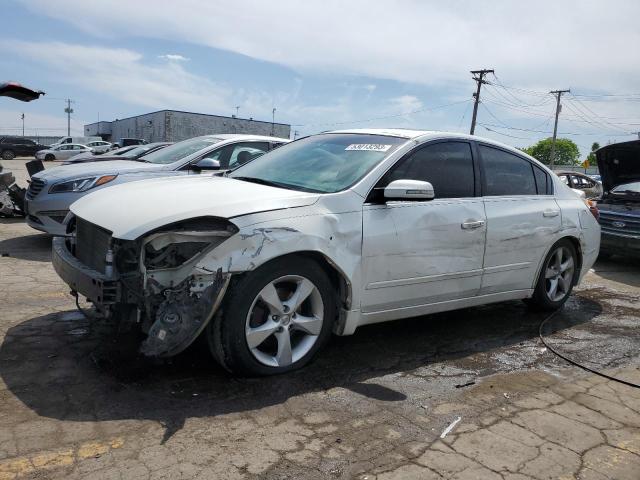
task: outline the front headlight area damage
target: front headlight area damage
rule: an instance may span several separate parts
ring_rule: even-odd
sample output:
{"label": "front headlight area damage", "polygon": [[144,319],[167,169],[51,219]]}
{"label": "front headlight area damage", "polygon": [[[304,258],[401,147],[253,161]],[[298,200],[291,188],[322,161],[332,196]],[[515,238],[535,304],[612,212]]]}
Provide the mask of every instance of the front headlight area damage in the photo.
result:
{"label": "front headlight area damage", "polygon": [[141,352],[148,356],[166,357],[175,355],[186,348],[202,331],[217,309],[223,297],[231,275],[222,273],[222,269],[210,271],[198,266],[198,261],[238,231],[237,227],[227,220],[209,217],[202,217],[168,225],[149,233],[135,241],[120,241],[115,246],[114,261],[126,302],[137,306],[137,320],[148,337],[142,342]]}

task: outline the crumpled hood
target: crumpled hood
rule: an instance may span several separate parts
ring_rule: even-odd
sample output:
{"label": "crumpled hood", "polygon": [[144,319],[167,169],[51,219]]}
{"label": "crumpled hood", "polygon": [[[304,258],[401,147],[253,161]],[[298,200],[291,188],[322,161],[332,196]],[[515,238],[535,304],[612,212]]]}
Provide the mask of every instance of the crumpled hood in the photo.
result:
{"label": "crumpled hood", "polygon": [[178,221],[196,217],[209,216],[227,218],[264,211],[305,206],[315,203],[320,195],[260,185],[225,177],[205,176],[181,176],[146,180],[117,185],[97,191],[83,197],[71,205],[71,211],[78,217],[111,231],[114,237],[125,240],[133,240],[153,229]]}
{"label": "crumpled hood", "polygon": [[135,161],[119,160],[102,162],[93,162],[56,166],[37,173],[34,178],[44,179],[48,184],[67,179],[71,180],[85,176],[101,175],[138,172],[156,169],[160,170],[166,165],[155,164]]}
{"label": "crumpled hood", "polygon": [[602,178],[603,187],[606,193],[618,185],[635,181],[640,181],[640,139],[635,141],[623,142],[605,146],[596,151],[596,156],[600,174]]}

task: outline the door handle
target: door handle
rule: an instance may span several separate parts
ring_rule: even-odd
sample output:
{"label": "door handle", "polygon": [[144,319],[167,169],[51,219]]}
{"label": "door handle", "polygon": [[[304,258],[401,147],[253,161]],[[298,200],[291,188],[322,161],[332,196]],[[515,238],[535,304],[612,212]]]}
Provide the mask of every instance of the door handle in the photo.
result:
{"label": "door handle", "polygon": [[546,217],[555,217],[559,215],[559,210],[548,209],[543,212],[543,216]]}
{"label": "door handle", "polygon": [[481,220],[472,220],[461,223],[461,227],[463,229],[476,229],[481,227],[485,225],[485,221]]}

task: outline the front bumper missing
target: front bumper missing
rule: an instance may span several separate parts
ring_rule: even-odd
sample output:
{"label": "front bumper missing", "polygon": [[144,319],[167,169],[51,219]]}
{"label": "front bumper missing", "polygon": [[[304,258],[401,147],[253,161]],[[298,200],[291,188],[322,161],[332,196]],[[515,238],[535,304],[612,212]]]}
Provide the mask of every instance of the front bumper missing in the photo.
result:
{"label": "front bumper missing", "polygon": [[[188,347],[202,332],[219,308],[232,275],[219,270],[206,275],[211,281],[205,283],[202,275],[197,279],[191,275],[177,286],[165,288],[153,281],[157,288],[157,294],[149,289],[145,292],[145,305],[129,304],[128,308],[137,308],[139,313],[144,312],[151,313],[147,315],[148,334],[141,346],[141,352],[147,356],[160,357],[168,357],[176,355]],[[55,237],[53,241],[52,263],[57,274],[76,292],[84,296],[98,307],[114,307],[118,304],[127,306],[129,296],[116,276],[110,277],[86,266],[76,259],[68,249],[65,237]],[[204,288],[194,293],[194,287],[196,283]]]}
{"label": "front bumper missing", "polygon": [[88,267],[84,265],[75,258],[67,248],[65,237],[54,237],[52,245],[52,263],[57,274],[70,286],[72,290],[86,297],[88,300],[97,305],[112,305],[118,303],[121,299],[121,295],[120,286],[116,279],[108,277],[104,274]]}

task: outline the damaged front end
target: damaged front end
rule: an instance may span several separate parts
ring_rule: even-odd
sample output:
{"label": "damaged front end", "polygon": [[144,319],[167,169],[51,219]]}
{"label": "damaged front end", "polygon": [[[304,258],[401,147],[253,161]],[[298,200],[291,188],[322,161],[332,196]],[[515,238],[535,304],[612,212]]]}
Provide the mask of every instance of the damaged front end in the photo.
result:
{"label": "damaged front end", "polygon": [[[153,231],[136,240],[122,240],[111,237],[109,232],[78,218],[74,219],[75,236],[57,239],[54,243],[54,266],[59,275],[77,292],[87,297],[105,317],[136,324],[147,336],[141,346],[141,352],[147,356],[166,357],[178,354],[192,343],[207,325],[220,305],[231,276],[220,269],[209,270],[197,264],[200,259],[238,231],[237,227],[225,219],[201,217],[168,225]],[[110,295],[105,295],[104,288],[108,289]],[[61,241],[63,246],[66,251],[61,251]]]}

